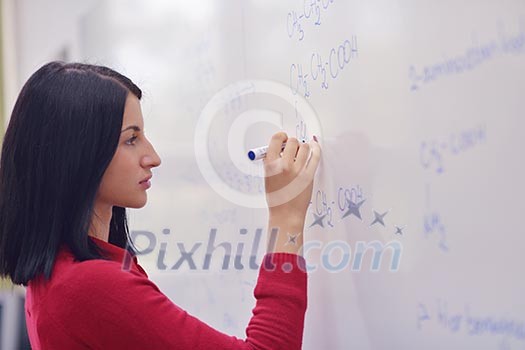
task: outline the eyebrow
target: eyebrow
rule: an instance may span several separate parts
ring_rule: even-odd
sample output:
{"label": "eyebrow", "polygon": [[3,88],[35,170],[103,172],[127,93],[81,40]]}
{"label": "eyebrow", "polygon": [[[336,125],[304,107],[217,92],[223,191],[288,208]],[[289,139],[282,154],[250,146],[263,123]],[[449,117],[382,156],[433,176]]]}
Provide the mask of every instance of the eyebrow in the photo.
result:
{"label": "eyebrow", "polygon": [[139,127],[135,125],[130,125],[132,126],[129,126],[122,130],[121,133],[125,132],[126,131],[131,129],[137,132],[140,132],[141,131],[140,127]]}

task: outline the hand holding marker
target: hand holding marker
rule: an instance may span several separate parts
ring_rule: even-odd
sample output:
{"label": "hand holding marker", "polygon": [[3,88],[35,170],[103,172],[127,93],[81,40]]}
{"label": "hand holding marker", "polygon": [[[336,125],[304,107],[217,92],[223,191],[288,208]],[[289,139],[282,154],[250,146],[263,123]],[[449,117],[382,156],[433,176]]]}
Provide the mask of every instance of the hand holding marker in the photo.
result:
{"label": "hand holding marker", "polygon": [[[247,154],[249,159],[253,161],[261,159],[266,157],[266,156],[269,146],[263,146],[261,147],[260,147],[249,150],[248,154]],[[281,151],[283,151],[286,145],[286,142],[284,142],[281,147]],[[313,138],[316,142],[318,141],[316,136],[314,134]],[[302,140],[303,144],[306,141]]]}

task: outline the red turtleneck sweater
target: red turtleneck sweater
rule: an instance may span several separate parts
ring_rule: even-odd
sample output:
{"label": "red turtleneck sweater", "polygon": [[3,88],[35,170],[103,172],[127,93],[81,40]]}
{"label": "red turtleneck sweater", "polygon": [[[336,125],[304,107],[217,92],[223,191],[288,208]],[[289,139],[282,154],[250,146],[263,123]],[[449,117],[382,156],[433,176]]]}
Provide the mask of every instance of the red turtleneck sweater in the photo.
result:
{"label": "red turtleneck sweater", "polygon": [[[77,262],[68,248],[64,244],[58,253],[50,280],[46,281],[41,277],[31,280],[26,290],[26,322],[31,345],[34,350],[91,349],[301,349],[305,313],[307,304],[305,263],[303,258],[295,254],[281,253],[267,254],[262,262],[254,295],[257,300],[252,317],[246,329],[247,338],[243,340],[220,332],[192,316],[169,300],[148,277],[137,261],[137,257],[131,257],[127,251],[104,241],[91,238],[100,246],[108,251],[110,260],[93,260]],[[130,269],[122,269],[125,257],[131,260]],[[273,262],[273,269],[264,268],[269,261]]]}

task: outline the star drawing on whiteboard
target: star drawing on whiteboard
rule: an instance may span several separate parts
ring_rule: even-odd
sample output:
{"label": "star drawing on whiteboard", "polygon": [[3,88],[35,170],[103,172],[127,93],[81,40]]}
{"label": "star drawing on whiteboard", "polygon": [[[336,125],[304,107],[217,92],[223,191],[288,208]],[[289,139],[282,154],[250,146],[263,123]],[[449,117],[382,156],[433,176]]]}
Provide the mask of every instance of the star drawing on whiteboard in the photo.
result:
{"label": "star drawing on whiteboard", "polygon": [[314,222],[308,227],[311,227],[315,225],[318,225],[324,228],[324,224],[323,220],[326,216],[327,214],[322,215],[318,215],[315,213],[313,213],[314,217],[315,217]]}
{"label": "star drawing on whiteboard", "polygon": [[359,210],[361,206],[365,201],[366,200],[363,200],[356,204],[350,200],[347,200],[348,208],[347,213],[346,211],[342,217],[343,218],[344,218],[352,214],[359,218],[361,220],[362,220],[361,215]]}

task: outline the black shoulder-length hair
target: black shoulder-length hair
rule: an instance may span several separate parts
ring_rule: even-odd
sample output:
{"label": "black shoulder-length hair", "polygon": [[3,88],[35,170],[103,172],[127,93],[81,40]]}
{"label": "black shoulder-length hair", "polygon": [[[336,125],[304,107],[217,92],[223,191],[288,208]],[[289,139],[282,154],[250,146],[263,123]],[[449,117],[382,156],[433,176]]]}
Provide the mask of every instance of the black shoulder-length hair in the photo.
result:
{"label": "black shoulder-length hair", "polygon": [[[67,63],[56,61],[44,65],[34,73],[24,85],[14,107],[3,141],[0,162],[0,276],[10,278],[14,284],[27,285],[28,281],[43,273],[46,279],[50,278],[56,255],[61,245],[65,243],[71,250],[77,260],[104,259],[104,252],[88,236],[96,195],[104,173],[116,151],[121,131],[126,98],[130,92],[141,100],[142,92],[130,79],[107,67],[78,63]],[[136,254],[136,249],[130,239],[125,208],[114,206],[110,225],[109,242]]]}

